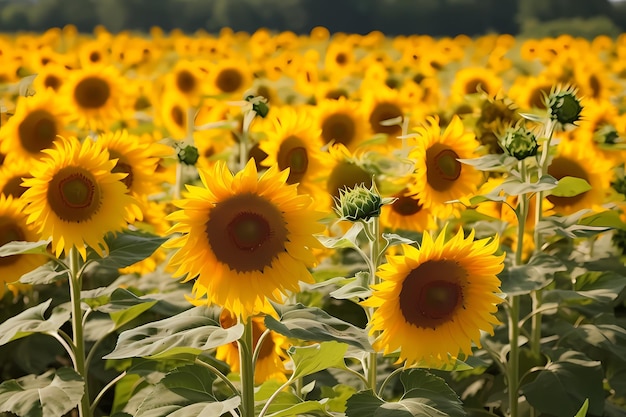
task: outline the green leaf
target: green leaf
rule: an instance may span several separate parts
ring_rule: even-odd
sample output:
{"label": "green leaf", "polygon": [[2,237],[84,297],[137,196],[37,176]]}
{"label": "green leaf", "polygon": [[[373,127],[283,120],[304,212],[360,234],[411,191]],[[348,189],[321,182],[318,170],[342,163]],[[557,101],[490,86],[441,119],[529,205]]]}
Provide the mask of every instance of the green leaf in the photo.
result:
{"label": "green leaf", "polygon": [[546,116],[529,113],[519,113],[520,116],[527,120],[543,124],[546,120]]}
{"label": "green leaf", "polygon": [[488,154],[477,158],[467,159],[458,159],[459,162],[472,166],[480,171],[509,172],[511,167],[517,164],[517,159],[511,156],[504,154]]}
{"label": "green leaf", "polygon": [[361,271],[356,274],[355,277],[346,279],[339,289],[335,290],[330,293],[330,296],[337,299],[350,299],[367,298],[371,295],[372,291],[369,285],[369,273]]}
{"label": "green leaf", "polygon": [[618,211],[614,210],[607,210],[587,216],[580,219],[579,223],[583,225],[590,226],[605,228],[611,228],[615,229],[626,230],[626,223],[623,222]]}
{"label": "green leaf", "polygon": [[312,415],[310,414],[319,415],[331,416],[333,415],[327,412],[325,404],[329,399],[323,399],[319,401],[306,401],[290,406],[286,406],[281,403],[281,410],[267,415],[267,417],[290,417],[304,415]]}
{"label": "green leaf", "polygon": [[29,375],[22,378],[5,381],[0,385],[0,411],[13,413],[20,416],[37,417],[58,417],[64,415],[76,406],[81,400],[84,390],[83,378],[71,368],[61,368],[54,371],[49,371],[39,376]]}
{"label": "green leaf", "polygon": [[98,261],[102,267],[116,269],[128,267],[148,257],[165,242],[168,238],[154,235],[142,232],[126,231],[125,232],[116,234],[110,233],[105,237],[105,241],[109,249],[108,255],[102,258],[93,251],[90,257]]}
{"label": "green leaf", "polygon": [[369,352],[373,351],[365,329],[360,328],[330,315],[325,311],[321,309],[313,307],[306,307],[301,304],[285,306],[273,305],[280,317],[279,321],[268,315],[264,318],[266,327],[285,336],[306,341],[322,342],[329,341],[335,341],[345,343],[363,350]]}
{"label": "green leaf", "polygon": [[0,324],[0,345],[3,345],[11,341],[19,339],[35,333],[40,333],[55,332],[65,323],[70,319],[70,312],[60,307],[54,309],[49,319],[47,319],[43,316],[50,305],[52,300],[50,299],[42,303],[26,310],[17,315],[10,318]]}
{"label": "green leaf", "polygon": [[69,273],[67,269],[62,269],[58,263],[54,262],[48,262],[21,276],[19,280],[20,283],[34,285],[46,285],[69,277]]}
{"label": "green leaf", "polygon": [[224,330],[219,324],[216,309],[204,306],[195,307],[169,318],[147,324],[121,332],[116,347],[110,354],[106,355],[103,359],[120,359],[132,357],[146,357],[158,355],[162,356],[174,348],[182,348],[189,352],[195,352],[199,354],[203,351],[236,341],[240,338],[243,332],[243,325],[239,324]]}
{"label": "green leaf", "polygon": [[294,363],[294,371],[291,378],[295,379],[303,377],[332,367],[341,369],[345,368],[344,358],[348,345],[332,341],[333,342],[325,342],[308,346],[291,346],[287,352]]}
{"label": "green leaf", "polygon": [[386,402],[374,395],[371,390],[359,392],[347,400],[346,417],[361,417],[365,416],[380,417],[414,417],[418,416],[437,417],[460,417],[466,415],[461,402],[454,391],[446,384],[444,380],[424,370],[418,369],[412,369],[402,373],[401,380],[406,392],[398,402]]}
{"label": "green leaf", "polygon": [[36,254],[45,255],[47,252],[47,247],[51,240],[43,240],[36,242],[12,241],[7,243],[0,247],[0,257],[3,257],[21,254]]}
{"label": "green leaf", "polygon": [[394,233],[384,233],[383,232],[382,237],[386,241],[388,246],[392,246],[396,245],[403,244],[411,245],[416,243],[416,241]]}
{"label": "green leaf", "polygon": [[589,406],[589,401],[587,398],[579,410],[575,415],[574,417],[584,417],[587,415],[587,411]]}
{"label": "green leaf", "polygon": [[[576,327],[572,327],[571,331],[562,337],[562,339],[567,339],[570,344],[574,346],[580,346],[580,341],[591,347],[598,347],[614,355],[618,358],[626,358],[626,330],[618,325],[608,324],[584,324]],[[570,337],[575,340],[569,341]]]}
{"label": "green leaf", "polygon": [[565,176],[558,180],[556,187],[550,190],[548,194],[560,197],[572,197],[583,193],[588,191],[592,188],[590,184],[585,180],[581,178],[573,177],[569,176]]}
{"label": "green leaf", "polygon": [[562,350],[556,361],[550,363],[541,371],[533,381],[522,386],[521,390],[529,403],[540,412],[559,417],[570,417],[576,414],[586,400],[589,400],[589,412],[594,415],[602,415],[604,406],[603,373],[600,361],[589,360],[586,356],[579,352],[567,350]]}
{"label": "green leaf", "polygon": [[566,268],[558,258],[544,253],[539,253],[532,256],[526,264],[515,266],[510,266],[503,271],[499,276],[501,280],[501,290],[508,295],[517,295],[528,294],[532,291],[542,288],[549,284],[556,272],[566,270]]}
{"label": "green leaf", "polygon": [[587,225],[579,223],[584,216],[592,212],[590,209],[583,209],[567,216],[548,216],[538,223],[536,229],[538,233],[547,236],[554,236],[554,234],[569,238],[586,237],[590,237],[606,231],[610,229],[610,227]]}
{"label": "green leaf", "polygon": [[512,196],[551,190],[557,186],[558,181],[553,176],[545,175],[536,182],[521,181],[519,178],[514,177],[510,177],[495,188],[490,194],[498,195],[501,190],[506,194]]}
{"label": "green leaf", "polygon": [[333,249],[344,248],[354,248],[358,247],[357,240],[358,236],[363,228],[363,224],[359,222],[353,224],[349,230],[342,236],[337,238],[338,237],[317,236],[317,239],[321,242],[323,246]]}
{"label": "green leaf", "polygon": [[[87,303],[94,310],[109,313],[111,318],[115,324],[115,329],[118,329],[131,321],[146,311],[152,308],[158,301],[147,297],[145,298],[136,296],[134,293],[123,288],[116,288],[107,297],[106,290],[104,295],[94,298],[83,298],[83,302]],[[109,291],[109,288],[104,289]]]}
{"label": "green leaf", "polygon": [[185,417],[189,416],[208,417],[218,416],[235,410],[240,404],[240,396],[234,397],[218,402],[212,393],[212,385],[216,376],[204,367],[193,365],[188,365],[176,369],[169,373],[157,384],[152,392],[146,397],[137,410],[136,417]]}

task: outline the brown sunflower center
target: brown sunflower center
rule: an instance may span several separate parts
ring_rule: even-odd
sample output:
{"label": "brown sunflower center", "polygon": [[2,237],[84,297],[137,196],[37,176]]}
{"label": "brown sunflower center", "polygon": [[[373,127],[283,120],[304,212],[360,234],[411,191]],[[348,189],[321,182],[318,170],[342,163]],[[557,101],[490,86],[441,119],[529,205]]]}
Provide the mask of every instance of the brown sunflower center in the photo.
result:
{"label": "brown sunflower center", "polygon": [[96,63],[100,61],[101,61],[102,56],[101,56],[100,52],[96,51],[92,51],[89,55],[89,61],[93,62],[91,63]]}
{"label": "brown sunflower center", "polygon": [[335,61],[338,65],[343,66],[347,64],[349,60],[348,61],[348,57],[345,53],[341,52],[342,53],[338,53],[335,57]]}
{"label": "brown sunflower center", "polygon": [[545,109],[546,105],[544,97],[549,94],[551,88],[551,84],[549,85],[543,85],[539,86],[532,90],[529,99],[529,106],[540,109]]}
{"label": "brown sunflower center", "polygon": [[369,119],[370,126],[375,133],[382,133],[397,136],[401,134],[401,127],[398,125],[385,126],[380,123],[384,121],[404,116],[401,108],[395,104],[390,102],[381,102],[376,105],[370,114]]}
{"label": "brown sunflower center", "polygon": [[288,168],[290,168],[289,175],[287,181],[289,184],[300,183],[307,171],[309,161],[307,151],[302,140],[295,136],[290,136],[281,143],[278,151],[277,158],[278,165],[281,170]]}
{"label": "brown sunflower center", "polygon": [[347,146],[352,142],[355,136],[356,128],[355,122],[348,114],[340,113],[333,113],[322,121],[322,137],[326,144],[333,140],[336,142],[343,144]]}
{"label": "brown sunflower center", "polygon": [[125,162],[123,162],[123,158],[119,155],[114,152],[110,152],[111,159],[117,159],[117,163],[111,171],[113,173],[123,173],[128,175],[120,181],[125,185],[128,190],[130,190],[134,180],[133,169],[131,165]]}
{"label": "brown sunflower center", "polygon": [[365,187],[370,188],[372,185],[372,177],[366,170],[355,164],[345,161],[338,163],[331,172],[327,181],[327,190],[333,197],[338,198],[340,197],[340,190],[347,188],[353,188],[359,184],[364,184]]}
{"label": "brown sunflower center", "polygon": [[602,86],[600,81],[596,75],[592,74],[589,78],[589,86],[591,90],[591,96],[594,98],[599,98],[602,90]]}
{"label": "brown sunflower center", "polygon": [[53,212],[61,219],[68,222],[81,222],[89,219],[98,212],[102,202],[101,190],[92,173],[80,167],[69,166],[61,169],[55,174],[50,182],[47,192],[47,200]]}
{"label": "brown sunflower center", "polygon": [[477,93],[480,86],[481,89],[486,91],[486,87],[487,85],[484,81],[484,80],[477,78],[476,78],[468,80],[465,84],[464,89],[464,93],[468,95]]}
{"label": "brown sunflower center", "polygon": [[288,233],[282,213],[273,203],[258,195],[251,193],[237,195],[218,203],[211,211],[206,227],[208,241],[218,261],[224,263],[237,272],[263,271],[265,267],[270,266],[275,258],[281,253],[285,252],[285,245]]}
{"label": "brown sunflower center", "polygon": [[57,129],[55,117],[46,110],[41,109],[30,112],[21,122],[18,127],[18,137],[23,148],[30,153],[38,154],[42,149],[50,148],[57,135]]}
{"label": "brown sunflower center", "polygon": [[241,86],[243,82],[243,76],[237,69],[233,68],[222,69],[218,75],[216,79],[216,85],[218,89],[222,91],[227,93],[231,93],[237,91]]}
{"label": "brown sunflower center", "polygon": [[49,87],[53,89],[54,91],[58,91],[62,83],[61,79],[57,76],[51,74],[46,76],[43,83],[45,87]]}
{"label": "brown sunflower center", "polygon": [[183,109],[179,106],[176,105],[171,108],[170,113],[171,116],[173,121],[176,125],[181,127],[185,127],[186,123],[185,122],[185,113]]}
{"label": "brown sunflower center", "polygon": [[417,327],[434,329],[452,319],[457,309],[463,308],[463,290],[467,275],[466,271],[457,262],[448,260],[431,260],[423,263],[409,273],[403,282],[399,297],[399,304],[402,315],[407,322]]}
{"label": "brown sunflower center", "polygon": [[176,85],[179,91],[183,93],[187,94],[191,92],[195,89],[196,85],[196,80],[194,76],[190,72],[186,70],[182,70],[177,73],[176,78]]}
{"label": "brown sunflower center", "polygon": [[409,196],[405,196],[404,192],[395,197],[398,198],[392,203],[391,207],[394,212],[402,216],[410,216],[415,214],[421,211],[423,207],[418,200],[414,198]]}
{"label": "brown sunflower center", "polygon": [[111,89],[107,81],[97,76],[89,76],[80,81],[76,86],[74,92],[74,98],[79,107],[86,109],[98,109],[104,106],[111,96]]}
{"label": "brown sunflower center", "polygon": [[462,163],[457,160],[459,157],[457,153],[446,145],[440,143],[436,143],[427,149],[426,154],[427,181],[430,186],[437,191],[444,191],[450,188],[459,177],[461,172]]}
{"label": "brown sunflower center", "polygon": [[[15,224],[15,220],[7,216],[0,216],[0,247],[10,242],[17,241],[25,241],[26,239],[23,230],[19,226]],[[10,255],[12,256],[0,257],[0,267],[8,266],[16,263],[22,255]]]}
{"label": "brown sunflower center", "polygon": [[30,177],[27,175],[22,176],[16,176],[9,179],[5,184],[1,191],[4,195],[13,197],[18,198],[25,192],[27,188],[21,185],[24,177]]}
{"label": "brown sunflower center", "polygon": [[[576,161],[566,157],[559,156],[554,158],[548,169],[548,174],[559,180],[566,176],[584,179],[585,181],[589,182],[589,176],[583,167]],[[569,197],[562,197],[550,195],[547,198],[550,202],[556,206],[565,206],[575,204],[583,200],[588,190],[575,196]]]}

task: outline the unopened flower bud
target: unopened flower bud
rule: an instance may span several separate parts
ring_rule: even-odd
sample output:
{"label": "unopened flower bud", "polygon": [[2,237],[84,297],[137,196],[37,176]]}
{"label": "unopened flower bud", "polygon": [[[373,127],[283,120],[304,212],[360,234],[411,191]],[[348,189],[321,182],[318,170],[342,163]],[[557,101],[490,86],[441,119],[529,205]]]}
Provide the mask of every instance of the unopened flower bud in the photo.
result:
{"label": "unopened flower bud", "polygon": [[248,95],[245,100],[252,103],[252,108],[255,113],[262,118],[266,117],[269,111],[269,107],[265,98],[261,96]]}
{"label": "unopened flower bud", "polygon": [[351,221],[365,220],[366,221],[373,217],[378,217],[381,212],[381,208],[384,204],[374,185],[369,190],[363,183],[353,188],[340,190],[340,196],[337,202],[336,211],[340,218]]}
{"label": "unopened flower bud", "polygon": [[550,111],[550,117],[562,125],[573,124],[579,120],[583,108],[579,100],[576,96],[576,91],[572,89],[568,89],[552,93],[548,98],[548,107]]}
{"label": "unopened flower bud", "polygon": [[191,166],[195,165],[199,157],[199,153],[197,148],[188,144],[185,148],[179,150],[178,157],[179,161],[187,165],[191,165]]}
{"label": "unopened flower bud", "polygon": [[535,135],[525,127],[521,126],[521,127],[507,129],[504,136],[501,141],[502,146],[506,153],[514,157],[519,160],[523,160],[528,157],[535,156],[538,150],[538,144]]}

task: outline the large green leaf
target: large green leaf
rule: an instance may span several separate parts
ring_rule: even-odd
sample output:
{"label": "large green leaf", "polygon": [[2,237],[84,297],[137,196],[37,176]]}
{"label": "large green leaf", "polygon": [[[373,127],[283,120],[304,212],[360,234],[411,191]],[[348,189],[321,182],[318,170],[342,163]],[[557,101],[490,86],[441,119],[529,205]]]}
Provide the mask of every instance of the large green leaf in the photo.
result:
{"label": "large green leaf", "polygon": [[547,236],[553,236],[556,234],[567,238],[590,237],[611,229],[611,227],[590,225],[583,224],[581,219],[592,212],[590,209],[584,209],[567,216],[546,216],[538,223],[536,229],[538,233]]}
{"label": "large green leaf", "polygon": [[504,192],[507,195],[513,196],[531,193],[538,193],[538,192],[551,190],[557,187],[558,182],[553,176],[545,175],[536,182],[523,181],[516,177],[511,177],[504,181],[489,193],[499,195],[500,192]]}
{"label": "large green leaf", "polygon": [[90,253],[90,258],[97,260],[102,267],[115,269],[127,267],[143,260],[148,257],[165,242],[168,238],[161,237],[143,232],[127,231],[121,233],[110,233],[104,238],[109,250],[106,256],[102,258],[94,252]]}
{"label": "large green leaf", "polygon": [[19,416],[34,417],[59,417],[73,409],[81,400],[84,390],[84,385],[82,377],[70,368],[61,368],[54,371],[49,371],[40,376],[31,375],[15,380],[9,380],[0,384],[0,412],[11,412]]}
{"label": "large green leaf", "polygon": [[16,340],[34,333],[44,333],[57,331],[60,327],[70,319],[70,311],[61,307],[55,308],[48,319],[45,318],[45,313],[48,309],[52,300],[50,299],[42,303],[26,310],[17,315],[10,318],[0,324],[0,345],[3,345],[13,340]]}
{"label": "large green leaf", "polygon": [[281,319],[277,320],[269,315],[265,317],[265,323],[266,327],[285,336],[302,340],[319,342],[330,341],[336,341],[348,344],[366,351],[373,351],[365,330],[330,315],[322,309],[311,307],[306,307],[301,304],[286,306],[274,305]]}
{"label": "large green leaf", "polygon": [[217,401],[212,392],[212,385],[216,377],[206,368],[194,365],[189,365],[176,369],[169,373],[157,384],[152,392],[146,397],[137,410],[136,417],[185,417],[189,416],[206,417],[218,416],[235,410],[240,405],[240,397],[233,397],[223,401]]}
{"label": "large green leaf", "polygon": [[305,401],[289,406],[282,404],[279,405],[281,410],[267,415],[267,417],[290,417],[304,415],[309,416],[311,415],[334,416],[326,411],[326,406],[327,398],[319,401]]}
{"label": "large green leaf", "polygon": [[332,341],[323,343],[300,347],[294,346],[290,347],[287,352],[294,363],[294,370],[291,378],[300,378],[332,367],[341,369],[345,368],[345,364],[344,359],[348,346],[347,344],[340,343]]}
{"label": "large green leaf", "polygon": [[555,272],[566,270],[566,268],[558,258],[544,253],[540,253],[532,256],[530,260],[525,264],[517,266],[510,266],[503,271],[499,276],[502,282],[501,286],[501,290],[508,295],[518,295],[527,294],[534,290],[542,288],[549,284]]}
{"label": "large green leaf", "polygon": [[353,224],[349,230],[341,237],[337,237],[317,236],[318,239],[325,247],[333,249],[344,248],[357,248],[358,246],[357,240],[360,233],[363,229],[363,224],[358,222]]}
{"label": "large green leaf", "polygon": [[455,417],[466,416],[462,404],[455,392],[446,384],[444,380],[422,369],[411,369],[401,374],[401,379],[405,392],[399,401],[387,402],[374,395],[371,390],[359,392],[348,399],[346,413],[347,417],[361,417],[365,416],[380,417],[414,417],[418,416],[435,417],[442,417],[446,416]]}
{"label": "large green leaf", "polygon": [[623,222],[618,211],[616,210],[607,210],[597,213],[584,217],[580,220],[580,224],[589,226],[602,227],[607,227],[617,229],[626,230],[626,223]]}
{"label": "large green leaf", "polygon": [[48,262],[25,274],[20,277],[19,282],[32,285],[46,285],[69,277],[69,272],[67,269],[63,269],[57,262]]}
{"label": "large green leaf", "polygon": [[9,242],[5,244],[0,247],[0,257],[3,257],[21,254],[38,254],[42,255],[47,253],[47,247],[50,241],[51,240],[44,240],[36,242],[14,241]]}
{"label": "large green leaf", "polygon": [[626,329],[616,325],[610,324],[584,324],[574,327],[573,325],[571,329],[567,334],[561,337],[573,346],[580,346],[581,342],[593,348],[600,348],[614,355],[618,358],[626,358]]}
{"label": "large green leaf", "polygon": [[141,297],[124,288],[101,288],[103,289],[94,290],[82,293],[82,301],[89,305],[93,310],[108,313],[115,324],[115,329],[118,329],[153,307],[158,301],[147,296]]}
{"label": "large green leaf", "polygon": [[121,332],[116,347],[110,354],[106,355],[103,359],[120,359],[134,357],[164,356],[169,351],[182,349],[192,353],[199,354],[203,351],[217,347],[238,340],[243,332],[243,324],[238,324],[227,329],[220,327],[215,308],[200,306],[188,310],[169,318],[147,324]]}
{"label": "large green leaf", "polygon": [[337,299],[352,299],[367,298],[371,295],[372,291],[368,284],[369,282],[369,273],[363,271],[356,273],[354,278],[346,278],[339,288],[331,292],[330,296]]}
{"label": "large green leaf", "polygon": [[505,172],[509,172],[511,167],[517,164],[517,159],[507,154],[488,154],[477,158],[467,159],[457,159],[462,163],[473,166],[477,169],[482,171]]}
{"label": "large green leaf", "polygon": [[572,197],[583,193],[588,191],[592,188],[590,184],[585,180],[581,178],[573,177],[569,176],[565,176],[558,180],[556,187],[550,190],[548,194],[560,197]]}
{"label": "large green leaf", "polygon": [[602,415],[604,405],[603,372],[599,361],[592,361],[583,354],[579,352],[568,350],[562,350],[557,353],[557,360],[548,364],[537,376],[534,380],[522,386],[521,390],[530,404],[538,411],[558,417],[570,417],[576,414],[587,399],[589,400],[589,412],[594,415]]}

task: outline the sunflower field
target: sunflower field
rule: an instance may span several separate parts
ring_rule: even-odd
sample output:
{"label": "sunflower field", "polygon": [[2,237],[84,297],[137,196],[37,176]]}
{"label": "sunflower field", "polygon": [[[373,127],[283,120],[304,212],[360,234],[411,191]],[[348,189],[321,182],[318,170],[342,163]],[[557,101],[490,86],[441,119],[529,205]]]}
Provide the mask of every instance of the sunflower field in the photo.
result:
{"label": "sunflower field", "polygon": [[68,26],[42,33],[0,34],[0,415],[37,417],[286,416],[404,417],[409,416],[539,417],[626,416],[626,178],[626,37],[520,39],[507,35],[443,37],[334,33],[317,26],[307,35],[261,29],[249,34],[225,29],[216,34],[152,31],[112,33],[101,27],[86,35]]}

